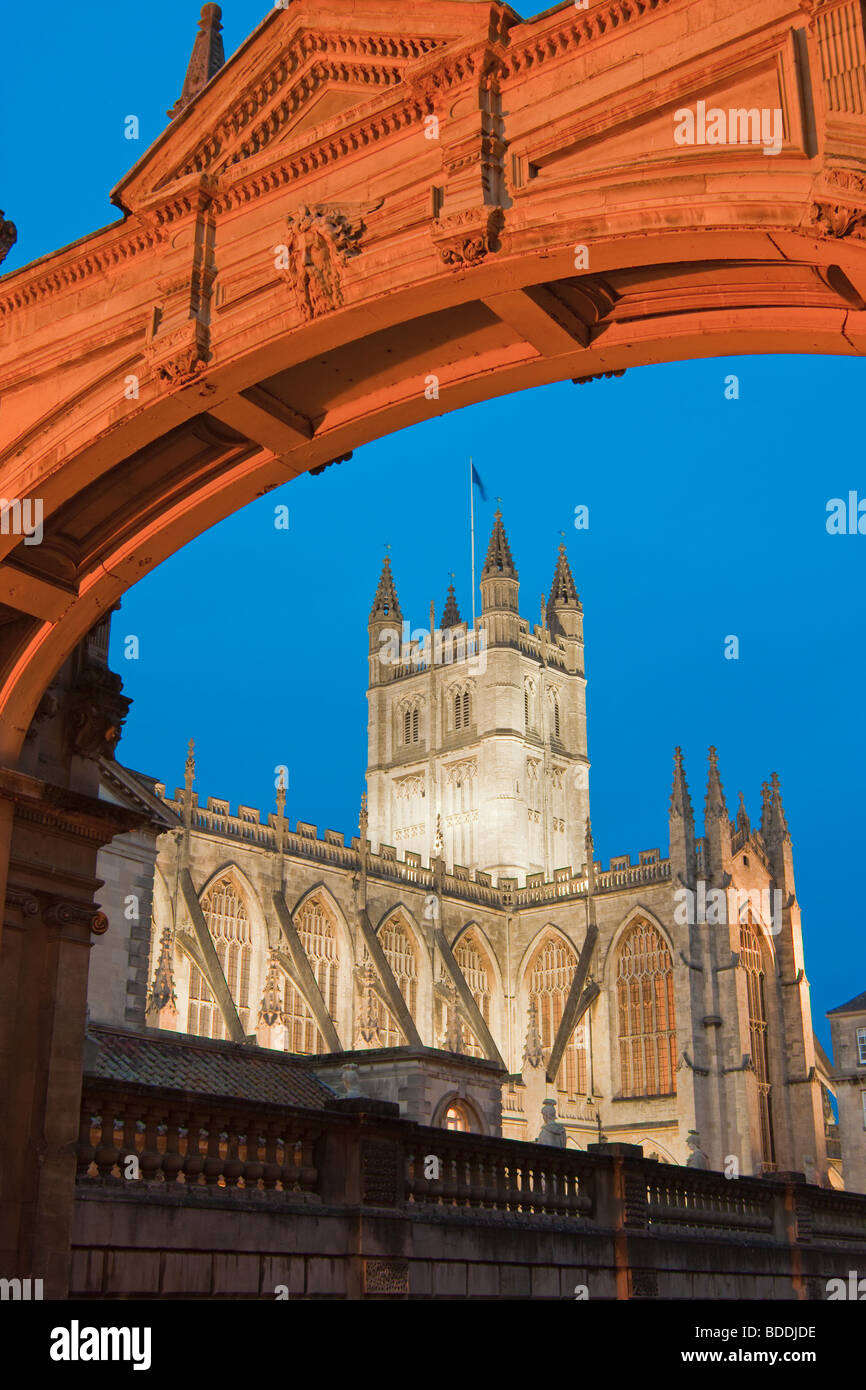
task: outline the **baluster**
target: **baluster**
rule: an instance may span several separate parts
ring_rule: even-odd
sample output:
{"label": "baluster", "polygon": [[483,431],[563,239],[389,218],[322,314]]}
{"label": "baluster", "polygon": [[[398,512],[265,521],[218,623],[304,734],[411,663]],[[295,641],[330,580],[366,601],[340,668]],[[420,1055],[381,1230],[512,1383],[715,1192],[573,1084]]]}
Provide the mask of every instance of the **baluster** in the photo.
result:
{"label": "baluster", "polygon": [[266,1191],[275,1191],[277,1182],[282,1172],[282,1165],[277,1162],[276,1154],[277,1150],[277,1126],[275,1122],[268,1120],[265,1129],[265,1160],[262,1177],[263,1186]]}
{"label": "baluster", "polygon": [[217,1186],[223,1171],[223,1160],[220,1150],[224,1119],[215,1113],[208,1117],[208,1124],[207,1147],[202,1169],[206,1186],[211,1187]]}
{"label": "baluster", "polygon": [[168,1111],[166,1126],[165,1143],[165,1151],[163,1157],[163,1175],[165,1183],[176,1184],[179,1174],[182,1170],[184,1161],[181,1151],[181,1128],[182,1112],[176,1110]]}
{"label": "baluster", "polygon": [[456,1199],[458,1188],[455,1153],[453,1147],[444,1148],[442,1167],[442,1197],[444,1205],[456,1205]]}
{"label": "baluster", "polygon": [[259,1180],[264,1170],[264,1165],[259,1158],[259,1152],[262,1141],[259,1131],[259,1121],[253,1117],[248,1124],[246,1146],[246,1159],[244,1167],[244,1176],[245,1188],[249,1190],[257,1189]]}
{"label": "baluster", "polygon": [[188,1122],[187,1147],[183,1167],[186,1183],[193,1186],[197,1185],[204,1165],[204,1157],[201,1153],[200,1141],[203,1131],[201,1121],[203,1117],[199,1114],[192,1112]]}
{"label": "baluster", "polygon": [[138,1123],[135,1118],[135,1113],[130,1106],[126,1111],[123,1126],[123,1132],[118,1159],[118,1163],[122,1177],[125,1177],[125,1161],[128,1155],[134,1156],[140,1163],[139,1148],[137,1141],[138,1129]]}
{"label": "baluster", "polygon": [[157,1128],[162,1118],[163,1113],[161,1109],[151,1106],[146,1109],[146,1115],[142,1149],[139,1153],[139,1165],[142,1178],[149,1183],[156,1180],[162,1167],[163,1155],[159,1150]]}
{"label": "baluster", "polygon": [[300,1151],[300,1164],[297,1181],[298,1189],[306,1193],[315,1194],[318,1188],[319,1174],[315,1161],[315,1145],[322,1132],[319,1127],[313,1128],[308,1126],[301,1132]]}
{"label": "baluster", "polygon": [[89,1097],[85,1096],[82,1106],[80,1117],[79,1136],[76,1152],[76,1177],[84,1177],[89,1175],[89,1169],[96,1151],[93,1141],[94,1117]]}
{"label": "baluster", "polygon": [[95,1148],[93,1161],[96,1165],[101,1179],[107,1180],[111,1173],[118,1155],[118,1151],[114,1143],[114,1122],[112,1106],[113,1102],[109,1098],[102,1107],[102,1113],[100,1117],[100,1131],[99,1142]]}

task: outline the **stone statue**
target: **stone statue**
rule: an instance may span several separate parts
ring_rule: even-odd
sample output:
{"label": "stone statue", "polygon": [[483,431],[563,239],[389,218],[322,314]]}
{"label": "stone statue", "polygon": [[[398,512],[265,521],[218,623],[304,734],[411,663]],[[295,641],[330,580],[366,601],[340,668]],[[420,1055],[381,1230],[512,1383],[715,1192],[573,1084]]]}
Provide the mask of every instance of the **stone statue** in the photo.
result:
{"label": "stone statue", "polygon": [[344,1089],[344,1096],[352,1098],[358,1097],[362,1094],[358,1086],[359,1069],[356,1063],[347,1063],[341,1070],[341,1077]]}
{"label": "stone statue", "polygon": [[700,1148],[700,1136],[697,1130],[689,1130],[686,1141],[691,1151],[687,1160],[686,1166],[697,1169],[708,1170],[709,1166],[708,1155]]}
{"label": "stone statue", "polygon": [[566,1145],[566,1131],[564,1126],[556,1120],[556,1103],[554,1099],[548,1098],[541,1104],[542,1118],[544,1122],[536,1140],[537,1143],[564,1149]]}

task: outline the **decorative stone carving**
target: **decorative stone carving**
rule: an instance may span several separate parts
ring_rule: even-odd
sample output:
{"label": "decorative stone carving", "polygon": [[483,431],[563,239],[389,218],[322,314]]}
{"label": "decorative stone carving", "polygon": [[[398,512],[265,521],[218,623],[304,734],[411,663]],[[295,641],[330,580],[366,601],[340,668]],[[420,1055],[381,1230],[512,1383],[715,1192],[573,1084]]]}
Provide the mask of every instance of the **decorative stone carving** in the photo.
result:
{"label": "decorative stone carving", "polygon": [[710,1165],[707,1154],[701,1149],[699,1132],[695,1130],[690,1130],[687,1135],[686,1143],[691,1151],[687,1160],[686,1166],[697,1169],[708,1170]]}
{"label": "decorative stone carving", "polygon": [[354,223],[337,208],[317,205],[312,208],[304,204],[287,219],[286,266],[277,267],[282,277],[293,285],[302,317],[308,322],[343,305],[343,271],[348,258],[360,254],[359,242],[364,227],[360,220]]}
{"label": "decorative stone carving", "polygon": [[17,229],[14,223],[10,221],[4,220],[4,215],[2,210],[0,210],[0,264],[4,259],[17,241]]}
{"label": "decorative stone carving", "polygon": [[499,236],[504,224],[504,214],[499,206],[491,206],[466,210],[438,219],[433,229],[433,238],[443,262],[452,269],[461,270],[480,264],[488,254],[499,249]]}
{"label": "decorative stone carving", "polygon": [[836,168],[824,172],[823,182],[828,192],[819,194],[811,204],[809,217],[810,229],[821,236],[842,238],[852,235],[859,239],[866,235],[866,175],[855,170]]}
{"label": "decorative stone carving", "polygon": [[94,910],[92,905],[63,902],[56,902],[43,910],[43,919],[47,925],[66,926],[86,923],[95,936],[105,934],[109,927],[109,920],[105,913]]}
{"label": "decorative stone carving", "polygon": [[341,1077],[343,1088],[343,1093],[346,1098],[353,1098],[360,1097],[362,1093],[359,1088],[358,1082],[359,1076],[359,1069],[356,1063],[347,1063],[341,1070]]}
{"label": "decorative stone carving", "polygon": [[552,1098],[546,1098],[542,1104],[541,1110],[543,1123],[536,1140],[538,1144],[565,1149],[567,1137],[565,1127],[556,1120],[556,1101]]}
{"label": "decorative stone carving", "polygon": [[69,693],[67,719],[67,740],[69,751],[80,756],[93,759],[101,757],[113,758],[131,702],[128,698],[122,695],[122,682],[120,676],[106,668],[85,665]]}
{"label": "decorative stone carving", "polygon": [[284,1021],[280,983],[275,952],[271,953],[259,1014],[259,1022],[271,1027]]}
{"label": "decorative stone carving", "polygon": [[536,1006],[533,998],[529,1005],[528,1016],[529,1020],[524,1055],[524,1065],[534,1068],[541,1067],[544,1063],[544,1051],[541,1037],[538,1027]]}
{"label": "decorative stone carving", "polygon": [[161,938],[160,952],[146,1005],[146,1013],[159,1012],[168,1007],[177,1012],[173,974],[171,932],[167,926],[163,930]]}
{"label": "decorative stone carving", "polygon": [[33,741],[39,733],[39,725],[45,721],[54,718],[58,712],[59,704],[57,696],[49,689],[44,693],[34,714],[33,719],[25,736],[27,742]]}
{"label": "decorative stone carving", "polygon": [[209,355],[209,334],[206,326],[197,318],[189,318],[181,326],[161,335],[158,330],[160,315],[157,310],[154,314],[155,326],[149,334],[145,347],[145,357],[157,381],[168,388],[190,383],[206,368]]}

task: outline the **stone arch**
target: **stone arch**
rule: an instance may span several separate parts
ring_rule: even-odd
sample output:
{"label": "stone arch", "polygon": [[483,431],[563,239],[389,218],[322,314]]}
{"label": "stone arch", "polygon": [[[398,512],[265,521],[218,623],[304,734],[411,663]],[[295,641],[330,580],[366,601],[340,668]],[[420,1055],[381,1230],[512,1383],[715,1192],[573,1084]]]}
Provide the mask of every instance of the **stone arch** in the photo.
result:
{"label": "stone arch", "polygon": [[445,1128],[447,1111],[453,1106],[457,1105],[464,1111],[470,1123],[469,1128],[472,1133],[483,1134],[487,1132],[481,1113],[477,1105],[458,1090],[452,1090],[441,1097],[434,1109],[430,1123],[432,1128]]}

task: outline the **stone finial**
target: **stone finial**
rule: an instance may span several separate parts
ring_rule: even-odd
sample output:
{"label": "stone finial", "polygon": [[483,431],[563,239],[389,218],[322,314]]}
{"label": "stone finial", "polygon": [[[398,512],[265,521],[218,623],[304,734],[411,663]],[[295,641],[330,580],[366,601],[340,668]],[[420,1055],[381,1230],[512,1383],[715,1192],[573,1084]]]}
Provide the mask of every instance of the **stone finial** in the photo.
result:
{"label": "stone finial", "polygon": [[284,1021],[284,1016],[279,976],[277,968],[276,954],[272,952],[270,956],[265,984],[259,1012],[259,1022],[263,1023],[270,1027]]}
{"label": "stone finial", "polygon": [[547,624],[554,631],[558,631],[557,615],[564,609],[571,609],[578,612],[582,611],[582,607],[569,564],[564,543],[560,543],[553,579],[547,603]]}
{"label": "stone finial", "polygon": [[168,1008],[177,1013],[176,998],[173,974],[172,947],[172,933],[166,926],[161,934],[160,951],[146,1005],[146,1014],[157,1013]]}
{"label": "stone finial", "polygon": [[181,95],[167,114],[172,119],[188,106],[224,64],[225,59],[221,24],[222,12],[219,5],[210,2],[202,7],[198,28]]}
{"label": "stone finial", "polygon": [[782,802],[778,773],[772,772],[771,777],[772,802],[774,813],[775,825],[783,838],[789,838],[789,830]]}
{"label": "stone finial", "polygon": [[675,765],[672,793],[670,800],[670,815],[689,820],[693,820],[693,810],[685,774],[681,747],[677,746],[674,753]]}
{"label": "stone finial", "polygon": [[713,746],[709,747],[709,764],[707,790],[705,801],[705,819],[727,820],[727,808],[718,768],[717,749]]}
{"label": "stone finial", "polygon": [[10,221],[4,220],[4,215],[2,210],[0,210],[0,264],[5,259],[9,252],[17,241],[17,229],[14,223]]}
{"label": "stone finial", "polygon": [[441,627],[443,631],[447,629],[459,626],[462,622],[460,615],[453,582],[448,587],[445,605],[441,621]]}
{"label": "stone finial", "polygon": [[446,1036],[444,1042],[444,1050],[459,1055],[463,1053],[463,1026],[459,1012],[459,1007],[456,988],[452,982],[449,989],[448,1010],[448,1024]]}
{"label": "stone finial", "polygon": [[536,1002],[532,998],[529,1003],[527,1037],[524,1052],[524,1064],[534,1068],[542,1067],[544,1061],[544,1051],[542,1039],[538,1027]]}
{"label": "stone finial", "polygon": [[391,570],[390,557],[386,554],[378,583],[370,616],[370,622],[387,618],[395,620],[402,620],[402,615],[399,604],[394,578]]}
{"label": "stone finial", "polygon": [[189,741],[187,755],[185,765],[185,776],[191,781],[195,776],[195,764],[194,741],[191,737]]}
{"label": "stone finial", "polygon": [[444,854],[444,838],[442,829],[441,814],[437,814],[434,850],[434,854],[436,858],[441,858]]}
{"label": "stone finial", "polygon": [[738,794],[739,803],[736,818],[737,829],[743,832],[747,835],[750,833],[750,823],[745,804],[744,794],[740,791]]}
{"label": "stone finial", "polygon": [[485,561],[481,574],[482,579],[492,577],[500,574],[515,579],[519,577],[512,558],[509,545],[502,520],[502,511],[497,510]]}

